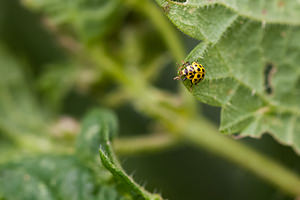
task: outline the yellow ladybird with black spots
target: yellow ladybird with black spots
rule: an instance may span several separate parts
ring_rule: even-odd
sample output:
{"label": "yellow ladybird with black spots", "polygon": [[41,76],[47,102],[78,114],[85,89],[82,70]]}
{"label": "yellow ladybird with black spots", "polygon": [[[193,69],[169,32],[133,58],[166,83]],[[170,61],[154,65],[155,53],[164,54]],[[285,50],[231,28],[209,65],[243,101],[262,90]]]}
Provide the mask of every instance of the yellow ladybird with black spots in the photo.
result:
{"label": "yellow ladybird with black spots", "polygon": [[187,79],[189,79],[191,83],[191,87],[194,85],[196,85],[204,79],[205,75],[205,69],[203,65],[196,62],[192,62],[192,64],[188,62],[184,62],[182,66],[179,67],[178,76],[175,77],[174,80],[180,80],[180,79],[184,81]]}

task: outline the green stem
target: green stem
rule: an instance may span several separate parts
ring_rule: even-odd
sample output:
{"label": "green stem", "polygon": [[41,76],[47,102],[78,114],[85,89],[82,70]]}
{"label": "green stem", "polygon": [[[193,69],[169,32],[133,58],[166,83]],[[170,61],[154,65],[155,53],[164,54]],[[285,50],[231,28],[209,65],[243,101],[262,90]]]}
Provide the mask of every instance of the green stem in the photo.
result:
{"label": "green stem", "polygon": [[44,154],[68,155],[74,153],[74,149],[72,145],[61,144],[58,142],[53,141],[51,138],[47,137],[40,136],[35,134],[20,134],[16,135],[14,134],[10,134],[13,135],[9,138],[14,145],[5,147],[5,149],[6,153],[1,156],[0,160],[0,164],[9,162],[14,161],[25,156],[39,155]]}
{"label": "green stem", "polygon": [[[100,66],[104,66],[108,73],[109,73],[121,83],[126,91],[131,91],[130,95],[132,100],[136,106],[136,108],[158,120],[168,128],[170,132],[181,138],[186,140],[192,144],[205,149],[227,159],[232,161],[237,164],[285,191],[289,194],[296,196],[300,195],[300,179],[297,174],[273,160],[261,154],[239,142],[220,134],[214,125],[213,125],[207,120],[198,116],[189,115],[189,111],[178,109],[178,106],[166,105],[166,103],[161,101],[150,86],[143,82],[138,76],[134,79],[127,77],[125,72],[121,73],[121,67],[113,61],[113,58],[109,57],[108,54],[96,47],[96,49],[92,49],[91,54],[94,57],[92,59]],[[119,76],[115,73],[116,70],[123,75],[122,79],[118,79]]]}
{"label": "green stem", "polygon": [[[264,179],[270,183],[280,188],[287,193],[294,196],[300,196],[300,179],[298,175],[294,172],[283,166],[278,162],[267,157],[240,142],[236,141],[229,137],[219,134],[211,134],[212,131],[217,132],[216,128],[207,126],[203,129],[198,119],[186,119],[185,125],[180,127],[176,126],[178,128],[178,132],[181,136],[186,138],[189,142],[195,145],[206,149],[237,164],[260,177]],[[189,127],[193,127],[192,129],[188,129]],[[180,120],[184,120],[181,117]]]}
{"label": "green stem", "polygon": [[167,19],[162,13],[157,6],[148,0],[124,0],[125,2],[126,3],[132,7],[137,11],[146,16],[152,23],[160,33],[166,44],[167,45],[176,61],[179,62],[185,58],[185,49],[178,34],[173,26],[171,26],[171,25]]}
{"label": "green stem", "polygon": [[59,143],[53,141],[51,138],[47,137],[39,136],[32,134],[24,134],[17,136],[14,140],[14,141],[20,149],[24,149],[29,153],[46,153],[65,154],[70,154],[74,152],[74,148],[70,145],[70,146],[65,144],[63,145]]}
{"label": "green stem", "polygon": [[167,134],[150,134],[152,135],[134,137],[130,138],[119,138],[115,139],[113,143],[115,151],[120,155],[133,155],[149,153],[157,152],[159,151],[166,150],[179,144],[179,141],[174,136]]}

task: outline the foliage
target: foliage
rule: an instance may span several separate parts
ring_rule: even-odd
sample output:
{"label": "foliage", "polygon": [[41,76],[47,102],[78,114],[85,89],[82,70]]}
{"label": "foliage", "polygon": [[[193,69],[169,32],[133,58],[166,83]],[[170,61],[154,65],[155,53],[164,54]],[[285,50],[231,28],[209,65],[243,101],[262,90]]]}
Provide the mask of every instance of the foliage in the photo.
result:
{"label": "foliage", "polygon": [[[295,1],[254,1],[248,2],[224,0],[190,0],[186,2],[165,0],[156,0],[162,11],[153,2],[146,0],[65,0],[24,0],[0,2],[0,114],[0,199],[43,199],[158,200],[162,199],[161,195],[149,192],[128,175],[117,157],[121,155],[151,153],[168,149],[183,143],[209,151],[256,175],[272,185],[271,193],[275,192],[284,198],[300,196],[300,179],[297,174],[280,163],[246,145],[244,141],[237,141],[228,136],[235,134],[257,137],[268,131],[282,143],[292,146],[298,152],[300,147],[299,127],[299,76],[300,28],[300,4]],[[167,68],[173,60],[179,61],[185,57],[185,61],[197,61],[205,66],[207,73],[205,80],[193,87],[190,95],[185,88],[175,88],[175,81],[171,81],[176,72],[174,67]],[[185,160],[179,160],[167,170],[176,172],[175,182],[186,184],[189,191],[200,182],[206,185],[201,179],[194,183],[179,178],[181,173],[187,176],[199,173],[210,174],[204,170],[178,172],[177,165],[186,163],[193,156],[185,155]],[[207,112],[196,103],[194,97],[202,102],[222,108],[220,130],[226,134],[220,134],[215,124],[206,118]],[[165,17],[164,13],[182,32],[201,42],[187,55],[179,34]],[[154,133],[144,136],[119,138],[118,133],[134,132],[140,134],[141,130]],[[136,118],[129,111],[119,112],[123,105],[129,105]],[[118,121],[115,113],[126,116]],[[189,89],[191,83],[184,81],[184,85]],[[155,161],[148,168],[155,168]],[[147,190],[152,191],[151,182]],[[167,184],[160,178],[163,186]]]}

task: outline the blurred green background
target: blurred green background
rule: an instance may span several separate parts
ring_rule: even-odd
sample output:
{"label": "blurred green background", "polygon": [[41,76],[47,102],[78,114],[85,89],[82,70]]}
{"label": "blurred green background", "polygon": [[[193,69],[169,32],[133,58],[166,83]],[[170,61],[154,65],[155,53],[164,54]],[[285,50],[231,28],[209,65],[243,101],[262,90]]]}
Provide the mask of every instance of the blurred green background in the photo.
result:
{"label": "blurred green background", "polygon": [[[58,42],[55,34],[45,27],[43,20],[43,15],[35,13],[22,6],[20,2],[15,0],[0,0],[0,42],[19,62],[23,63],[25,76],[31,91],[35,94],[38,101],[47,111],[48,117],[57,119],[61,116],[68,116],[78,120],[91,108],[96,106],[111,107],[116,113],[119,119],[121,137],[145,134],[153,132],[156,128],[155,120],[137,112],[130,102],[115,106],[105,101],[105,96],[117,87],[115,82],[100,72],[86,82],[76,80],[68,84],[70,74],[66,68],[66,81],[62,80],[56,86],[44,87],[43,77],[48,70],[57,67],[64,68],[69,64],[76,63],[77,58],[72,57]],[[133,175],[136,181],[145,186],[150,191],[160,192],[164,198],[174,200],[201,199],[260,200],[270,199],[275,200],[292,199],[247,171],[221,158],[202,150],[186,145],[182,145],[166,151],[152,154],[120,157],[121,163],[128,173]],[[102,33],[107,46],[111,47],[116,58],[126,58],[126,62],[139,62],[135,59],[143,59],[144,63],[150,62],[154,58],[161,56],[159,63],[164,66],[155,77],[154,85],[160,88],[173,93],[177,92],[179,84],[171,79],[176,73],[176,64],[168,54],[167,49],[164,45],[159,33],[147,17],[128,6],[122,6],[115,19],[110,21],[113,25]],[[300,173],[300,161],[297,155],[288,147],[280,145],[268,134],[259,139],[243,139],[245,143],[257,149]],[[197,107],[203,110],[205,116],[218,126],[220,113],[220,109],[198,103]],[[186,47],[185,51],[189,52],[199,42],[179,33],[182,40]],[[141,54],[139,58],[130,57],[130,45],[137,45]],[[4,148],[10,141],[5,134],[1,134],[1,144]],[[6,128],[0,127],[0,132],[5,132]],[[57,66],[57,63],[69,63],[65,65]],[[62,88],[61,84],[67,84],[66,88]],[[5,156],[5,151],[1,151],[1,156]],[[1,79],[7,74],[1,73]],[[104,99],[99,101],[99,96]],[[64,138],[64,142],[69,140]]]}

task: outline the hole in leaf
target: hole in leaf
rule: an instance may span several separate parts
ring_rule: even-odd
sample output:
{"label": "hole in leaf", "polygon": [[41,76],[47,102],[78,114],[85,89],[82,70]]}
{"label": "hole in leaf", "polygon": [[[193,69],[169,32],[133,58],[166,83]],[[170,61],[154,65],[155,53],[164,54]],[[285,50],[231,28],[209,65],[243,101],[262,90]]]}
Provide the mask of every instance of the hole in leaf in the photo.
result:
{"label": "hole in leaf", "polygon": [[271,94],[273,93],[273,89],[271,84],[272,78],[274,74],[276,71],[276,69],[272,63],[267,63],[269,64],[266,64],[264,72],[264,77],[265,79],[264,83],[265,91],[267,94]]}

